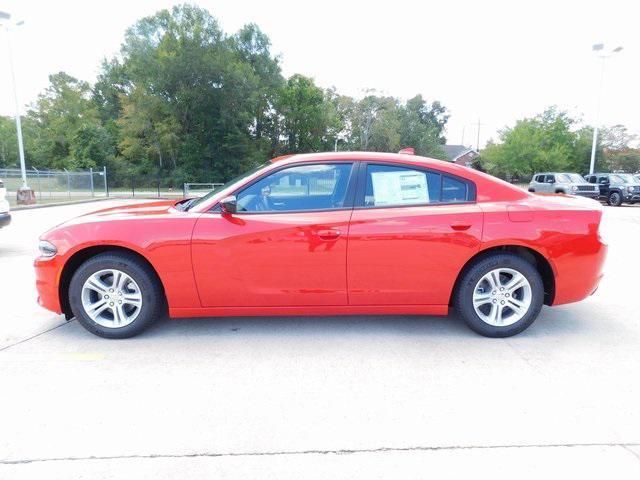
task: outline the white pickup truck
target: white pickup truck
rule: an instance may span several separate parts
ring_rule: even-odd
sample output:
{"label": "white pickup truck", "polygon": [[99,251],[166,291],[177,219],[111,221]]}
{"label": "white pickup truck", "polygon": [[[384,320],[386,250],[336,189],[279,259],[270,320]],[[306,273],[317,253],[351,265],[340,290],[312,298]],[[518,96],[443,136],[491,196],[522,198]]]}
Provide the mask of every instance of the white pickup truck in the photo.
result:
{"label": "white pickup truck", "polygon": [[11,221],[10,208],[8,200],[6,198],[6,189],[2,180],[0,178],[0,228],[8,225]]}

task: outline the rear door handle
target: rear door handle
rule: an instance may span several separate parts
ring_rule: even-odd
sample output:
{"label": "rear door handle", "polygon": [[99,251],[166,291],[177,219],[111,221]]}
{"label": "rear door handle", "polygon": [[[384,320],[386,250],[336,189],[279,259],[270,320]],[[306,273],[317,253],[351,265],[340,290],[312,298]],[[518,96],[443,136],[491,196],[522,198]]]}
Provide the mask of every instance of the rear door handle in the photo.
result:
{"label": "rear door handle", "polygon": [[316,233],[321,239],[329,241],[338,239],[341,234],[342,233],[338,230],[328,229],[324,230],[320,230]]}
{"label": "rear door handle", "polygon": [[450,225],[453,230],[459,231],[463,231],[468,230],[471,226],[470,224],[462,222],[455,222]]}

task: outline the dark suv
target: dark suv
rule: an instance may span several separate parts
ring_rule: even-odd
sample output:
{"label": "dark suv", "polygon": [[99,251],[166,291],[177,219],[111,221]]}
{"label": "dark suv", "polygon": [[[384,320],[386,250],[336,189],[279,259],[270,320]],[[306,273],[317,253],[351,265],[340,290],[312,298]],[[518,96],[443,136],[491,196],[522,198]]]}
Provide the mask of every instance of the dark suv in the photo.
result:
{"label": "dark suv", "polygon": [[597,173],[584,176],[588,182],[594,184],[598,184],[600,192],[599,198],[607,201],[608,205],[619,206],[623,203],[640,203],[640,182],[633,175],[624,173]]}

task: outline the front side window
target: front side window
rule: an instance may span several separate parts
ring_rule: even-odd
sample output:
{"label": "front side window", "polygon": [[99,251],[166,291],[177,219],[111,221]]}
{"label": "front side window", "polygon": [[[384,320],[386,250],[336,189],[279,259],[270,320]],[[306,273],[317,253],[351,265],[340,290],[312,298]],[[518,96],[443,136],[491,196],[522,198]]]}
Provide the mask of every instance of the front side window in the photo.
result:
{"label": "front side window", "polygon": [[396,166],[368,164],[367,167],[364,206],[373,207],[416,205],[435,203],[441,203],[464,202],[469,200],[469,188],[467,182],[435,172]]}
{"label": "front side window", "polygon": [[294,166],[277,171],[257,181],[243,190],[236,194],[238,212],[273,212],[339,209],[344,208],[352,163],[337,163],[335,164],[319,164]]}

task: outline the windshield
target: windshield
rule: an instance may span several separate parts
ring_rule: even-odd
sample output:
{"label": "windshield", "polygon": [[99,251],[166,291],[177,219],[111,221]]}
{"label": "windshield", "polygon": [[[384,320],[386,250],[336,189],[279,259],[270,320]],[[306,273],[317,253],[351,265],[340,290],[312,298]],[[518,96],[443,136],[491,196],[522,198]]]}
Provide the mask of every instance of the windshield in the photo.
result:
{"label": "windshield", "polygon": [[557,175],[557,181],[561,182],[570,183],[584,183],[585,181],[583,177],[578,174],[574,173],[562,173]]}
{"label": "windshield", "polygon": [[611,178],[611,182],[616,183],[636,183],[636,181],[631,174],[627,174],[621,173],[619,174],[611,175],[610,180]]}
{"label": "windshield", "polygon": [[206,201],[210,198],[216,193],[221,191],[246,178],[253,174],[259,170],[265,167],[268,163],[264,163],[256,167],[231,179],[223,185],[215,188],[202,197],[194,200],[190,203],[186,209],[188,210]]}

